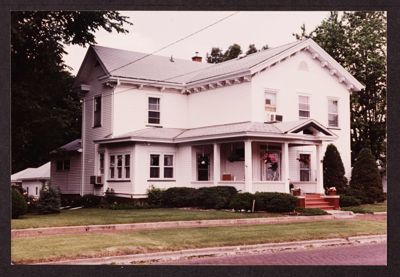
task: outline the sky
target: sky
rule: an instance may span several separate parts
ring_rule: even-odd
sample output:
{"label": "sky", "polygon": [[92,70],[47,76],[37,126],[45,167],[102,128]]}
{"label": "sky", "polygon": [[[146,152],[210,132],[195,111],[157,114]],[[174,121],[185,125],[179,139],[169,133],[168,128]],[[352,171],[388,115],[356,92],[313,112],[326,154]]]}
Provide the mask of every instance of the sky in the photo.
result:
{"label": "sky", "polygon": [[[272,47],[295,41],[295,37],[291,34],[300,32],[300,26],[304,23],[308,32],[312,30],[321,23],[321,21],[329,15],[329,11],[306,12],[300,11],[296,12],[266,11],[241,11],[221,22],[157,53],[159,55],[190,60],[197,51],[204,61],[207,53],[211,51],[212,47],[219,47],[224,51],[234,43],[240,44],[244,53],[248,48],[249,44],[255,44],[258,50],[267,44]],[[233,11],[120,11],[121,15],[128,16],[133,25],[124,27],[130,30],[128,34],[109,33],[101,29],[95,33],[97,45],[147,53],[151,53],[169,44],[193,33],[235,12]],[[72,73],[76,75],[88,48],[74,45],[65,47],[68,54],[64,56],[65,63],[72,68]]]}

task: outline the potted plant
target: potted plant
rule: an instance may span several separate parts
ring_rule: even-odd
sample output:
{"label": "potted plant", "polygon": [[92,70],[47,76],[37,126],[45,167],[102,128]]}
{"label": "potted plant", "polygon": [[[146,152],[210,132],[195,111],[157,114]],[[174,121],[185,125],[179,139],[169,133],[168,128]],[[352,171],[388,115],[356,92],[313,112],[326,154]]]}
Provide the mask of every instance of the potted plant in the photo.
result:
{"label": "potted plant", "polygon": [[296,188],[292,188],[291,191],[293,196],[300,196],[301,194],[301,189],[297,187]]}
{"label": "potted plant", "polygon": [[336,195],[336,188],[334,187],[331,187],[327,188],[327,195]]}

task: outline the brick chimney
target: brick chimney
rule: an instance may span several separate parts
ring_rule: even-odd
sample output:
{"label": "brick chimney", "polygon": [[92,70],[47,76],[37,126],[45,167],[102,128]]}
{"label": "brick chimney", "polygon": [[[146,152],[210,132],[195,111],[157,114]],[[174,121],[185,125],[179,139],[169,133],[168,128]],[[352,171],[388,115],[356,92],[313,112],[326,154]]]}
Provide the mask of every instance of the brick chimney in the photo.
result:
{"label": "brick chimney", "polygon": [[197,54],[200,52],[195,52],[195,56],[192,57],[192,61],[198,62],[202,62],[202,57]]}

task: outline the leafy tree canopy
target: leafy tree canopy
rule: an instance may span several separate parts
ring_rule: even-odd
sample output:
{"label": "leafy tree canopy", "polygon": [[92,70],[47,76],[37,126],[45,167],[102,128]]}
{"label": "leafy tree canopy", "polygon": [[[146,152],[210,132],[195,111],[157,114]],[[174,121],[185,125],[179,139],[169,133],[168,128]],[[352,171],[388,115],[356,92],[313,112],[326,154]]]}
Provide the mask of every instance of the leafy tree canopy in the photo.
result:
{"label": "leafy tree canopy", "polygon": [[[208,63],[219,63],[236,58],[241,54],[242,54],[242,50],[240,45],[239,45],[235,43],[228,47],[228,49],[224,52],[221,48],[217,47],[213,47],[210,54],[207,53],[207,57],[206,58]],[[261,51],[269,48],[267,44],[263,46],[261,50],[257,50],[255,44],[250,44],[247,51],[244,53],[247,55]]]}
{"label": "leafy tree canopy", "polygon": [[385,169],[386,161],[386,47],[387,43],[386,34],[387,21],[385,12],[379,11],[358,12],[332,12],[313,32],[307,33],[305,26],[301,26],[301,34],[294,34],[297,39],[310,38],[314,40],[358,80],[365,85],[365,89],[359,92],[351,94],[351,135],[352,159],[353,163],[360,150],[365,147],[371,148],[372,153],[381,166]]}
{"label": "leafy tree canopy", "polygon": [[71,11],[54,11],[50,12],[38,11],[30,12],[11,12],[11,104],[12,112],[11,116],[12,136],[12,168],[13,172],[29,167],[37,166],[49,160],[49,152],[73,139],[80,137],[81,119],[80,100],[76,94],[71,91],[73,78],[63,60],[63,55],[66,54],[65,45],[76,44],[83,46],[95,43],[95,32],[100,29],[125,33],[124,24],[131,24],[125,17],[114,11],[85,12]]}

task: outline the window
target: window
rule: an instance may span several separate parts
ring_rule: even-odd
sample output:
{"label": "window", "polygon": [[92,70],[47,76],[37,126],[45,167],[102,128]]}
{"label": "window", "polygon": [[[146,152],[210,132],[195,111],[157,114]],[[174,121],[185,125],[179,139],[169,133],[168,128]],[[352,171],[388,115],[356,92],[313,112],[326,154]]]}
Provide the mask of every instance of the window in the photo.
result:
{"label": "window", "polygon": [[35,194],[37,197],[38,193],[38,187],[35,187]]}
{"label": "window", "polygon": [[99,171],[100,175],[103,175],[104,173],[104,153],[100,153],[99,156]]}
{"label": "window", "polygon": [[116,155],[110,155],[110,174],[109,178],[112,179],[129,179],[130,177],[130,154],[120,154]]}
{"label": "window", "polygon": [[29,187],[26,187],[26,192],[28,196],[29,194]]}
{"label": "window", "polygon": [[148,99],[148,123],[151,124],[160,124],[160,98],[150,97]]}
{"label": "window", "polygon": [[160,155],[156,154],[151,154],[150,157],[150,178],[159,178],[160,176]]}
{"label": "window", "polygon": [[299,96],[299,117],[300,119],[305,118],[309,118],[310,116],[310,109],[309,100],[309,96],[301,96],[303,95]]}
{"label": "window", "polygon": [[56,165],[56,170],[59,171],[69,171],[70,169],[70,160],[57,160]]}
{"label": "window", "polygon": [[281,168],[280,153],[279,151],[266,151],[262,153],[262,160],[261,158],[262,165],[261,167],[263,171],[261,176],[263,181],[280,181],[281,179],[280,172]]}
{"label": "window", "polygon": [[126,179],[130,178],[130,155],[125,155],[125,162],[124,166],[125,172],[125,178],[128,178]]}
{"label": "window", "polygon": [[310,154],[300,154],[298,159],[300,163],[300,181],[302,182],[306,182],[310,181],[311,177],[310,175],[311,171],[310,162]]}
{"label": "window", "polygon": [[93,118],[93,127],[100,127],[101,125],[101,117],[102,101],[101,96],[98,96],[94,98]]}
{"label": "window", "polygon": [[197,154],[197,180],[200,181],[207,181],[210,179],[209,176],[210,166],[209,168],[210,159],[209,154]]}
{"label": "window", "polygon": [[276,94],[275,92],[271,92],[266,90],[265,93],[265,111],[270,112],[276,112]]}
{"label": "window", "polygon": [[173,178],[173,155],[164,155],[164,178]]}
{"label": "window", "polygon": [[332,99],[328,99],[328,126],[331,127],[337,127],[339,126],[338,117],[338,100]]}

